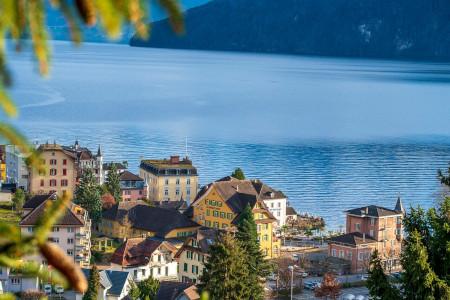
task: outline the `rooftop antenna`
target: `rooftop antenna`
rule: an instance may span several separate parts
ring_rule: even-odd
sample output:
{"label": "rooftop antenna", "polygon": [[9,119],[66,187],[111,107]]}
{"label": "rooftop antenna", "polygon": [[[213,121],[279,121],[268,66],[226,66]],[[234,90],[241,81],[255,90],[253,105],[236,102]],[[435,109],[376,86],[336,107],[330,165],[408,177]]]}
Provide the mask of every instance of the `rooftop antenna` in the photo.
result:
{"label": "rooftop antenna", "polygon": [[187,159],[188,156],[188,138],[186,135],[185,142],[185,155]]}

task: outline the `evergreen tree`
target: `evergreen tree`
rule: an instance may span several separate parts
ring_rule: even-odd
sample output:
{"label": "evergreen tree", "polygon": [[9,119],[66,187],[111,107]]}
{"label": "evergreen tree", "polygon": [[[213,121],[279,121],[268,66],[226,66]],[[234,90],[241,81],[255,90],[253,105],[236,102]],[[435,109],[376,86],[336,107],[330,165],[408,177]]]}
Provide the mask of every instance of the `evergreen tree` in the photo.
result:
{"label": "evergreen tree", "polygon": [[408,237],[406,241],[401,258],[403,268],[402,283],[405,299],[412,299],[423,300],[446,299],[439,296],[445,294],[448,288],[436,275],[431,268],[428,259],[428,254],[426,249],[421,240],[421,237],[418,231],[414,230]]}
{"label": "evergreen tree", "polygon": [[232,174],[230,175],[233,177],[240,180],[245,180],[246,178],[242,169],[240,168],[236,168]]}
{"label": "evergreen tree", "polygon": [[369,267],[369,277],[367,281],[367,287],[369,291],[370,295],[373,299],[396,300],[401,298],[398,290],[391,286],[387,277],[382,267],[381,260],[379,254],[376,249],[372,254]]}
{"label": "evergreen tree", "polygon": [[99,223],[101,219],[102,206],[101,197],[101,190],[93,173],[91,169],[86,169],[83,173],[79,184],[76,189],[75,194],[75,203],[79,205],[88,211],[90,217],[95,224]]}
{"label": "evergreen tree", "polygon": [[270,271],[270,265],[264,258],[264,256],[260,249],[260,245],[258,239],[257,229],[252,210],[252,209],[248,203],[247,205],[240,215],[237,224],[237,228],[236,239],[240,241],[246,257],[245,264],[250,272],[247,284],[252,290],[252,299],[262,299],[263,295],[263,289],[260,283],[260,278],[263,278],[269,275]]}
{"label": "evergreen tree", "polygon": [[14,209],[17,211],[21,211],[23,206],[25,202],[26,196],[25,192],[20,188],[18,188],[14,194],[12,198],[13,206],[14,204]]}
{"label": "evergreen tree", "polygon": [[139,289],[133,280],[129,280],[130,289],[128,293],[128,297],[132,300],[138,300],[140,296],[140,292]]}
{"label": "evergreen tree", "polygon": [[159,281],[151,277],[141,281],[137,284],[137,287],[139,291],[139,298],[142,299],[147,299],[151,300],[155,299],[157,293],[159,288]]}
{"label": "evergreen tree", "polygon": [[252,292],[252,288],[247,285],[247,278],[252,271],[247,268],[246,263],[247,256],[244,251],[239,241],[235,240],[232,236],[227,234],[219,238],[217,242],[209,247],[209,258],[205,264],[205,268],[200,278],[200,284],[198,285],[201,291],[209,294],[210,300],[228,300],[251,299]]}
{"label": "evergreen tree", "polygon": [[98,291],[100,287],[100,277],[96,265],[93,265],[92,269],[91,269],[89,278],[88,283],[88,288],[82,299],[85,300],[96,300],[98,296]]}
{"label": "evergreen tree", "polygon": [[117,167],[115,163],[111,163],[111,166],[106,179],[105,184],[106,188],[110,194],[115,198],[116,202],[118,202],[122,200],[121,196],[120,181],[120,175],[118,171],[117,172]]}

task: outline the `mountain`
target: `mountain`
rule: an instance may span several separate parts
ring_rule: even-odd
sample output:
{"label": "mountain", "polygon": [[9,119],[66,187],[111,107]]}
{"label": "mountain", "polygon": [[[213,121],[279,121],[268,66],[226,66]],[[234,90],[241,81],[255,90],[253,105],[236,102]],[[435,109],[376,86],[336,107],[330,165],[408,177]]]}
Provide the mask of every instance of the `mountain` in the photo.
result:
{"label": "mountain", "polygon": [[130,41],[131,46],[173,48],[257,52],[336,56],[450,60],[450,1],[446,0],[256,0],[214,0],[204,5],[186,11],[186,36],[178,37],[170,30],[167,19],[153,23],[153,34],[150,40],[144,42],[135,36]]}
{"label": "mountain", "polygon": [[[70,38],[69,29],[63,16],[58,10],[54,10],[47,2],[47,23],[52,39],[59,40],[69,40]],[[84,41],[89,42],[111,42],[106,36],[103,31],[98,28],[98,26],[94,26],[93,28],[87,28],[83,29],[83,33]],[[167,17],[166,13],[157,5],[156,5],[154,0],[149,0],[149,4],[152,20],[160,20]],[[187,9],[207,3],[210,0],[181,0],[180,2],[183,10]],[[122,37],[115,41],[117,43],[128,43],[129,39],[133,36],[134,32],[133,28],[130,26],[125,26],[122,33]]]}

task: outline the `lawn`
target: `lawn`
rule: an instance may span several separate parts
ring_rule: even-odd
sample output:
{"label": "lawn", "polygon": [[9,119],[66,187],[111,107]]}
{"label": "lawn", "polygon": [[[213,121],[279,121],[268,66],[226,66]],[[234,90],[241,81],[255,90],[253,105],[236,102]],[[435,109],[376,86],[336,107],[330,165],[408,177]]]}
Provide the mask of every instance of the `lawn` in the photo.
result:
{"label": "lawn", "polygon": [[10,202],[0,202],[0,221],[5,222],[17,224],[20,220],[20,216],[14,211],[12,209],[12,203]]}

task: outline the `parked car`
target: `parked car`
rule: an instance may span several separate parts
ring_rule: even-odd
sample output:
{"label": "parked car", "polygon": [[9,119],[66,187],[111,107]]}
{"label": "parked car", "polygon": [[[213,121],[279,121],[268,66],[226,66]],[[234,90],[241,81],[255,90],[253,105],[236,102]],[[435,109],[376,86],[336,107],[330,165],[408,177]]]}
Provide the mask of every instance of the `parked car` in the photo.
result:
{"label": "parked car", "polygon": [[51,284],[45,284],[44,287],[44,289],[43,289],[45,293],[46,294],[48,295],[52,293],[52,288]]}
{"label": "parked car", "polygon": [[308,277],[310,275],[306,272],[303,272],[299,274],[304,278]]}
{"label": "parked car", "polygon": [[304,288],[307,289],[311,290],[315,289],[315,285],[317,285],[313,282],[305,282],[304,284]]}
{"label": "parked car", "polygon": [[62,286],[58,285],[55,286],[55,291],[57,294],[61,294],[64,293],[64,288]]}
{"label": "parked car", "polygon": [[360,278],[360,280],[365,281],[368,279],[368,274],[362,274]]}

